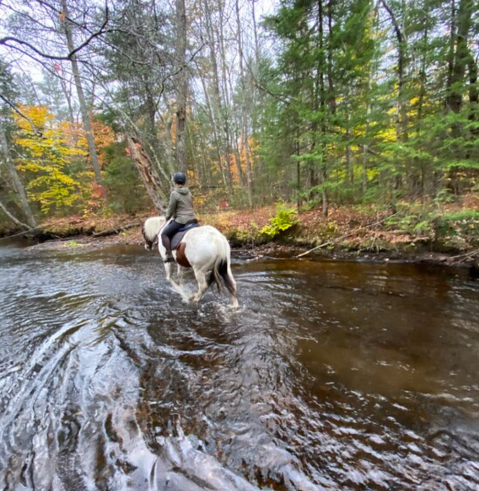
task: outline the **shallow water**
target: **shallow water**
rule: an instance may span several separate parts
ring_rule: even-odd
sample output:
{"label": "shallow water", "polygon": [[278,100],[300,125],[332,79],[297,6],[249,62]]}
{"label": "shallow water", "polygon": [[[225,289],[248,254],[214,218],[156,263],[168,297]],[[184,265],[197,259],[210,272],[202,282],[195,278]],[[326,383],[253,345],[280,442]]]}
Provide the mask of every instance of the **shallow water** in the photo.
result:
{"label": "shallow water", "polygon": [[7,490],[255,490],[259,489],[282,490],[472,490],[479,489],[479,285],[460,270],[411,265],[291,261],[235,262],[232,269],[239,286],[240,311],[231,310],[228,299],[210,290],[199,307],[186,305],[166,285],[158,256],[133,247],[121,247],[97,252],[23,250],[1,247],[0,258],[0,488]]}

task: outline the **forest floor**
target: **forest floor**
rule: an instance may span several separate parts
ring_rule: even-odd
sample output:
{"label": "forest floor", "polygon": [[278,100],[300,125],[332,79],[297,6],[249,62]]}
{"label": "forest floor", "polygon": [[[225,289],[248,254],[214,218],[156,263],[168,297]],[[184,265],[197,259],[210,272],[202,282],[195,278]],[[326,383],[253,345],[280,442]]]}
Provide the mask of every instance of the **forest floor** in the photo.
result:
{"label": "forest floor", "polygon": [[[430,262],[479,267],[479,197],[470,196],[465,203],[443,206],[439,213],[426,215],[411,205],[398,208],[394,213],[387,209],[345,206],[331,209],[327,218],[317,209],[289,215],[290,227],[273,237],[264,233],[263,227],[273,224],[277,212],[275,207],[265,207],[253,210],[229,210],[198,214],[201,223],[213,225],[226,235],[232,246],[234,254],[250,257],[302,257],[319,259]],[[32,247],[44,249],[95,249],[115,245],[142,245],[141,220],[153,215],[152,213],[139,217],[117,215],[109,217],[72,217],[51,219],[42,224],[43,239],[56,239],[43,242]]]}

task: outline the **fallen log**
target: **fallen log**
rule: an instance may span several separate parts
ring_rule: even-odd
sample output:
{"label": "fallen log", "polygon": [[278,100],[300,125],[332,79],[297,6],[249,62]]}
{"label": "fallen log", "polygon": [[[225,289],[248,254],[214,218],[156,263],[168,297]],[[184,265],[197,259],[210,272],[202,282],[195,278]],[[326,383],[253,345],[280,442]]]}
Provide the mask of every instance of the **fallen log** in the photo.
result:
{"label": "fallen log", "polygon": [[136,222],[128,224],[127,224],[123,226],[110,229],[101,232],[95,233],[92,234],[93,237],[104,237],[106,236],[118,234],[123,231],[129,229],[140,226],[140,223]]}
{"label": "fallen log", "polygon": [[362,230],[371,228],[384,222],[388,219],[393,217],[399,213],[397,212],[384,218],[374,223],[368,225],[362,226],[356,229],[351,232],[345,234],[340,237],[335,239],[319,245],[299,255],[295,256],[295,258],[300,258],[307,255],[316,250],[332,245],[334,245],[343,240],[357,233]]}

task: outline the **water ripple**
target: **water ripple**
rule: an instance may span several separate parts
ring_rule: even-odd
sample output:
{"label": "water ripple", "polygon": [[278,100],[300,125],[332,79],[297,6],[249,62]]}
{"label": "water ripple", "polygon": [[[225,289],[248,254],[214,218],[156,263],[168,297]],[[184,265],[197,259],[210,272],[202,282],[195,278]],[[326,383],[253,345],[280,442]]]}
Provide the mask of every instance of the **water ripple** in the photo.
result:
{"label": "water ripple", "polygon": [[274,261],[234,264],[241,306],[236,312],[227,305],[228,300],[209,291],[199,307],[184,304],[165,284],[158,258],[131,248],[89,253],[51,253],[5,252],[0,255],[0,395],[0,485],[5,490],[47,489],[60,490],[247,490],[479,489],[479,387],[476,380],[479,327],[478,285],[463,277],[414,266]]}

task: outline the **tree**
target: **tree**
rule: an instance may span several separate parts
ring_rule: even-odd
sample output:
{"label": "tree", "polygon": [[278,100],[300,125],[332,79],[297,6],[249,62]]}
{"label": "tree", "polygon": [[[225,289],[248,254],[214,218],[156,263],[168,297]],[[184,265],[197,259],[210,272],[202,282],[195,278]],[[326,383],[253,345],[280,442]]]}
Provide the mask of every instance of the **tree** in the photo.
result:
{"label": "tree", "polygon": [[187,21],[185,0],[176,0],[176,61],[178,65],[177,71],[176,110],[176,158],[179,171],[186,173],[187,171],[186,128],[188,85],[188,73],[186,61],[187,35]]}
{"label": "tree", "polygon": [[[29,226],[33,228],[37,227],[36,220],[27,197],[23,183],[18,174],[11,155],[10,145],[7,136],[7,126],[8,120],[11,110],[10,103],[5,103],[15,99],[16,95],[13,85],[13,78],[7,66],[0,59],[0,92],[2,100],[0,107],[0,143],[2,147],[3,156],[8,169],[16,192],[19,198],[21,208]],[[3,211],[12,219],[13,215],[7,211],[6,205],[2,205]],[[16,224],[19,221],[15,218]]]}
{"label": "tree", "polygon": [[[53,209],[59,210],[70,209],[81,200],[82,187],[78,177],[90,177],[81,172],[77,173],[73,172],[75,160],[79,158],[83,160],[87,155],[85,139],[76,146],[72,146],[69,141],[69,125],[55,122],[53,115],[43,106],[20,106],[22,113],[26,115],[28,120],[15,112],[13,115],[17,128],[13,136],[14,144],[21,149],[20,157],[15,158],[15,165],[27,176],[28,182],[26,187],[31,200],[39,203],[42,212],[46,214]],[[30,124],[30,120],[35,125]]]}
{"label": "tree", "polygon": [[[95,175],[96,181],[98,185],[103,185],[103,181],[91,124],[89,112],[85,98],[75,46],[72,27],[74,24],[70,17],[67,0],[61,0],[62,12],[59,14],[62,21],[69,51],[69,58],[71,63],[82,119],[83,125],[88,143],[88,149],[90,161]],[[106,13],[106,19],[108,19],[107,15],[108,11]]]}

